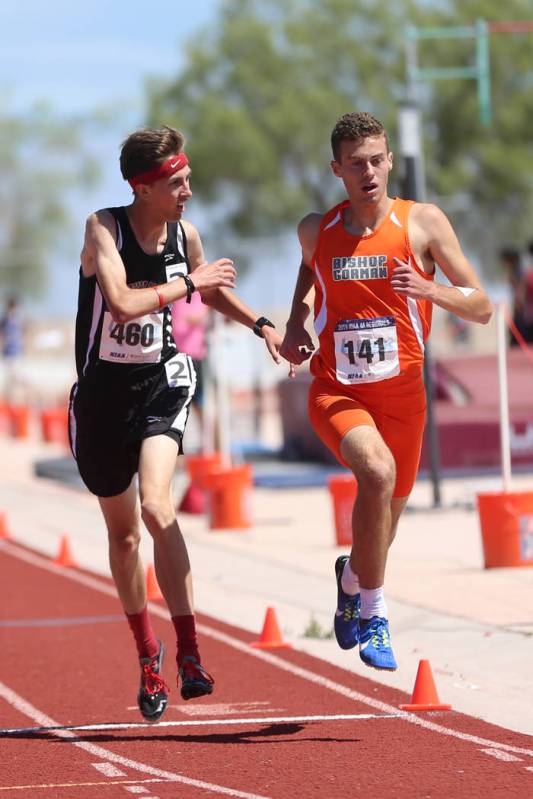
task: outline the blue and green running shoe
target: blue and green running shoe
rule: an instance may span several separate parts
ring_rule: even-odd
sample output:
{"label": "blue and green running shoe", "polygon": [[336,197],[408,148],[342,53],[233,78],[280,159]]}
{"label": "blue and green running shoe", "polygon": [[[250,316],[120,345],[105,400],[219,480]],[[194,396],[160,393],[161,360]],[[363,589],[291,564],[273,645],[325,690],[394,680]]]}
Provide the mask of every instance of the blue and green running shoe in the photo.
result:
{"label": "blue and green running shoe", "polygon": [[359,640],[360,593],[352,596],[345,593],[342,588],[341,579],[345,564],[349,560],[348,556],[341,556],[337,558],[335,565],[335,570],[338,592],[337,607],[334,619],[334,628],[336,639],[340,647],[345,650],[355,647]]}
{"label": "blue and green running shoe", "polygon": [[388,620],[382,617],[374,616],[368,620],[364,619],[359,619],[359,634],[360,656],[365,664],[376,669],[393,671],[397,669],[397,665],[391,645]]}

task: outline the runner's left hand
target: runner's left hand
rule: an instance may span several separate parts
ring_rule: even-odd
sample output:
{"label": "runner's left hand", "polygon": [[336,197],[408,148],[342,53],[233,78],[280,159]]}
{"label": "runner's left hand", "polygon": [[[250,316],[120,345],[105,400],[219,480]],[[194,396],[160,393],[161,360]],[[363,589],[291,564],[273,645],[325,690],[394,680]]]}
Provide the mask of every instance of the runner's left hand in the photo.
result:
{"label": "runner's left hand", "polygon": [[397,258],[393,259],[398,265],[392,270],[391,284],[392,288],[399,294],[415,299],[426,300],[431,300],[433,293],[433,281],[424,279],[412,265]]}

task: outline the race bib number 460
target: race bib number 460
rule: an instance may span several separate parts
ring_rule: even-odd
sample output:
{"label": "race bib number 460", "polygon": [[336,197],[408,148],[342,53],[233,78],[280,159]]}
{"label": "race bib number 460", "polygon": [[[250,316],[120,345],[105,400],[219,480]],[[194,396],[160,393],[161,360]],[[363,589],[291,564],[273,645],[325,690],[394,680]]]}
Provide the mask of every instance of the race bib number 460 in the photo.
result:
{"label": "race bib number 460", "polygon": [[339,382],[346,385],[382,381],[398,375],[400,370],[396,324],[394,317],[382,317],[377,318],[350,320],[342,320],[337,323],[334,333],[336,366],[336,375]]}
{"label": "race bib number 460", "polygon": [[99,357],[104,360],[119,363],[156,363],[160,360],[162,348],[163,334],[162,323],[163,315],[156,313],[147,314],[125,323],[118,323],[113,320],[110,313],[105,311],[103,321]]}

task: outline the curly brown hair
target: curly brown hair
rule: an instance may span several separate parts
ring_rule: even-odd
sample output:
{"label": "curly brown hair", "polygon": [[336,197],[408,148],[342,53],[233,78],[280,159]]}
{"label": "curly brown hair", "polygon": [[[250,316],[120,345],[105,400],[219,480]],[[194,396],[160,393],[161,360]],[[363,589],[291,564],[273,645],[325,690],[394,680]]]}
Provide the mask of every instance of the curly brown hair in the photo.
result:
{"label": "curly brown hair", "polygon": [[384,134],[387,142],[387,151],[388,149],[388,139],[383,124],[377,119],[367,112],[351,112],[344,115],[336,122],[331,135],[331,143],[334,159],[338,161],[340,156],[340,145],[342,141],[355,141]]}
{"label": "curly brown hair", "polygon": [[120,170],[124,179],[129,180],[133,177],[156,167],[170,156],[177,154],[182,151],[185,141],[184,135],[172,127],[163,126],[159,128],[143,127],[128,136],[122,143],[120,155]]}

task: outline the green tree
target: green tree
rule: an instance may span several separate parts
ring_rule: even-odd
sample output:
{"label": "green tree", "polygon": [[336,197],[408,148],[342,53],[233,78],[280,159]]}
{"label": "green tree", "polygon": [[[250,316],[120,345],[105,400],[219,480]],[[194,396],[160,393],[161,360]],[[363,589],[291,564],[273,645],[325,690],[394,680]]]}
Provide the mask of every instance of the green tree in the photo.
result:
{"label": "green tree", "polygon": [[[374,13],[357,14],[352,0],[227,0],[215,25],[189,46],[187,65],[178,77],[167,85],[151,86],[150,120],[178,125],[191,140],[187,146],[194,166],[193,182],[205,203],[224,203],[227,213],[225,218],[239,235],[265,234],[280,226],[290,225],[310,207],[325,211],[337,187],[330,174],[328,139],[333,120],[354,106],[354,98],[365,97],[364,106],[384,114],[379,98],[383,96],[382,72],[388,72],[385,87],[389,100],[400,93],[404,67],[399,57],[391,59],[387,33],[397,31],[402,17],[397,9],[385,0],[366,4]],[[389,122],[394,120],[394,101],[384,110]],[[374,47],[365,46],[365,36],[373,36]]]}
{"label": "green tree", "polygon": [[[533,68],[531,59],[533,33],[489,33],[492,119],[489,127],[480,122],[476,83],[469,80],[444,80],[431,85],[425,107],[427,180],[431,198],[436,199],[447,212],[468,246],[478,253],[479,259],[493,270],[497,267],[496,255],[502,244],[513,243],[520,245],[532,238],[533,196],[533,148],[527,125],[533,114]],[[504,4],[489,0],[463,0],[445,4],[443,9],[433,12],[430,25],[449,27],[472,24],[477,18],[488,22],[531,20],[533,16],[531,0],[511,0]],[[475,57],[474,40],[432,40],[425,42],[419,53],[420,66],[473,66]]]}
{"label": "green tree", "polygon": [[[324,210],[339,198],[341,189],[330,173],[329,135],[335,119],[348,110],[367,109],[383,120],[395,141],[398,102],[405,97],[405,26],[453,26],[473,23],[477,19],[525,19],[530,13],[530,0],[509,0],[505,5],[485,0],[450,0],[436,4],[421,0],[372,0],[224,0],[215,23],[188,45],[185,66],[173,80],[149,87],[150,122],[175,124],[191,139],[187,147],[192,162],[194,188],[222,226],[228,227],[238,236],[266,235],[292,227],[307,210]],[[531,159],[527,131],[533,103],[530,59],[531,35],[491,35],[493,122],[487,130],[479,122],[475,81],[445,81],[421,87],[429,199],[439,201],[468,240],[480,248],[480,230],[484,227],[483,245],[495,247],[505,231],[507,239],[531,237]],[[424,66],[457,66],[473,63],[474,42],[447,40],[420,46],[420,63]]]}
{"label": "green tree", "polygon": [[37,299],[44,293],[48,263],[52,254],[61,244],[61,236],[68,227],[69,216],[68,212],[69,190],[78,185],[90,185],[97,175],[95,164],[80,145],[80,132],[86,124],[80,120],[67,120],[57,117],[48,106],[43,104],[22,115],[0,113],[0,169],[2,176],[0,187],[0,288],[3,294],[21,295]]}

